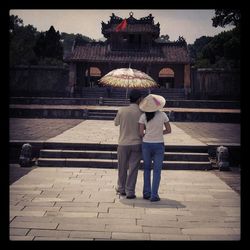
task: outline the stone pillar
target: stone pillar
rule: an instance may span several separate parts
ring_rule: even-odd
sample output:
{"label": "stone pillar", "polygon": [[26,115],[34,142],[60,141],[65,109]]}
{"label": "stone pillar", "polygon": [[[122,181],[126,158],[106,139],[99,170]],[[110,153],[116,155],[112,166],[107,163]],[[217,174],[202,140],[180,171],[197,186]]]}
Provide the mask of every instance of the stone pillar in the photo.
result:
{"label": "stone pillar", "polygon": [[174,88],[184,88],[184,65],[179,64],[177,65],[172,66],[172,68],[174,72]]}
{"label": "stone pillar", "polygon": [[74,63],[70,63],[69,68],[69,78],[68,91],[68,95],[71,97],[73,97],[74,90],[76,83],[76,64]]}
{"label": "stone pillar", "polygon": [[90,87],[90,66],[88,66],[87,71],[87,86]]}
{"label": "stone pillar", "polygon": [[188,96],[190,94],[191,90],[190,72],[190,64],[186,64],[185,66],[184,64],[184,83],[185,95]]}
{"label": "stone pillar", "polygon": [[[147,65],[146,66],[146,74],[150,75],[150,73],[151,65],[149,64]],[[148,89],[148,94],[152,93],[151,92],[151,90],[149,87]],[[157,81],[156,80],[156,82],[157,82]]]}

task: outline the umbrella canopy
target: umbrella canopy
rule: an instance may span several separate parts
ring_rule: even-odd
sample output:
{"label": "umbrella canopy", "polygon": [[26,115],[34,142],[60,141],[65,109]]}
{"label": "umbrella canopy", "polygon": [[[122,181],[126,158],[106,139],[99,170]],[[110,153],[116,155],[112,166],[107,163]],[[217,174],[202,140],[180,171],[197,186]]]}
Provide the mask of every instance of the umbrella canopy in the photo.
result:
{"label": "umbrella canopy", "polygon": [[111,71],[107,74],[102,77],[99,81],[105,86],[115,87],[122,88],[145,88],[158,87],[158,85],[150,76],[145,73],[135,69],[129,68],[120,68]]}

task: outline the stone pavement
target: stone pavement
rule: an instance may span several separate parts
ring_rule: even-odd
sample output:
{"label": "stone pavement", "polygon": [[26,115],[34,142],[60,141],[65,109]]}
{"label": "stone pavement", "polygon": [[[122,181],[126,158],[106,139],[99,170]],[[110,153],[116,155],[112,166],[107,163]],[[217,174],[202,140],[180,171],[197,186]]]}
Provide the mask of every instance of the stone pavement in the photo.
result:
{"label": "stone pavement", "polygon": [[[9,107],[12,108],[18,108],[39,109],[70,109],[68,110],[75,109],[81,109],[85,110],[86,109],[107,110],[117,110],[121,107],[117,106],[103,106],[83,105],[56,105],[48,104],[50,105],[42,104],[10,104]],[[198,108],[200,109],[194,108],[187,108],[169,107],[165,107],[167,108],[162,108],[162,111],[185,112],[204,112],[225,113],[240,113],[240,109],[224,108],[217,109],[211,108]]]}
{"label": "stone pavement", "polygon": [[114,189],[117,178],[117,170],[111,169],[59,168],[36,168],[27,175],[23,177],[10,186],[10,240],[17,240],[240,240],[240,196],[216,176],[210,172],[196,171],[163,171],[159,194],[162,200],[154,204],[142,198],[143,171],[139,170],[136,192],[137,198],[131,201],[116,194]]}
{"label": "stone pavement", "polygon": [[[10,185],[10,240],[17,240],[168,240],[239,240],[241,235],[240,228],[241,217],[240,210],[240,195],[236,192],[212,171],[192,171],[170,170],[162,171],[162,176],[159,193],[162,201],[155,203],[142,199],[143,172],[139,170],[136,192],[137,198],[132,201],[115,194],[115,188],[117,177],[117,169],[59,168],[38,168],[34,167],[31,171]],[[80,123],[63,125],[54,134],[52,138],[48,136],[50,129],[57,126],[57,121],[50,119],[28,119],[28,131],[22,129],[25,120],[10,118],[10,124],[16,123],[10,126],[10,139],[16,139],[20,136],[31,140],[37,130],[39,131],[40,139],[58,141],[109,143],[117,143],[118,127],[112,126],[111,121],[80,121]],[[204,123],[187,124],[189,132],[184,128],[186,124],[171,123],[173,131],[171,135],[166,135],[166,144],[186,144],[201,145],[214,141],[214,138],[220,138],[219,142],[233,134],[230,143],[240,143],[240,124],[224,124],[224,125]],[[208,132],[208,137],[205,136],[204,131]],[[224,129],[216,130],[217,126]]]}
{"label": "stone pavement", "polygon": [[78,119],[43,119],[35,118],[31,119],[21,118],[10,118],[9,121],[9,134],[10,140],[46,140],[59,134],[65,131],[66,130],[71,128],[82,122],[82,120]]}
{"label": "stone pavement", "polygon": [[[22,118],[9,118],[9,134],[10,140],[44,140],[51,139],[72,128],[79,124],[82,128],[91,129],[95,134],[97,130],[100,137],[102,133],[106,133],[108,128],[113,133],[113,129],[115,129],[116,136],[118,131],[118,127],[113,126],[112,121],[108,121],[88,120],[92,125],[91,127],[83,125],[80,125],[84,120],[76,119],[42,119],[34,118],[30,119]],[[236,143],[240,144],[240,140],[241,128],[240,124],[226,123],[193,122],[171,122],[172,128],[174,126],[175,132],[179,132],[178,135],[184,135],[194,139],[204,143]],[[167,139],[177,137],[177,134],[173,133],[166,137]],[[81,131],[83,136],[87,136],[84,129],[84,131]],[[106,124],[112,124],[112,127],[109,128]],[[89,139],[93,141],[93,136]]]}
{"label": "stone pavement", "polygon": [[240,124],[232,123],[219,123],[199,122],[175,122],[174,124],[180,129],[181,129],[192,137],[207,144],[223,144],[223,145],[228,143],[231,144],[240,144],[241,142],[241,128]]}
{"label": "stone pavement", "polygon": [[[119,135],[119,126],[114,126],[114,121],[103,121],[89,120],[85,120],[74,127],[69,129],[58,135],[54,137],[47,140],[49,142],[82,142],[104,144],[117,144]],[[164,140],[166,145],[205,145],[204,143],[192,137],[181,129],[180,129],[173,123],[171,123],[172,133],[168,135],[164,135]]]}

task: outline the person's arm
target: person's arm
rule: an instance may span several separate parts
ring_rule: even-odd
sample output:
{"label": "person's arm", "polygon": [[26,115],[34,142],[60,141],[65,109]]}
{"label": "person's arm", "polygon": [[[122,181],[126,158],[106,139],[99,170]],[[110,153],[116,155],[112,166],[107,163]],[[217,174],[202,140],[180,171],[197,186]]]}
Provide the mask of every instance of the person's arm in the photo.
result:
{"label": "person's arm", "polygon": [[144,135],[144,133],[145,125],[141,123],[139,123],[139,132],[141,137],[145,136]]}
{"label": "person's arm", "polygon": [[164,123],[165,129],[163,130],[163,134],[167,134],[171,133],[171,127],[169,122],[165,122],[167,123]]}
{"label": "person's arm", "polygon": [[116,126],[120,125],[120,116],[119,109],[114,120],[115,127]]}

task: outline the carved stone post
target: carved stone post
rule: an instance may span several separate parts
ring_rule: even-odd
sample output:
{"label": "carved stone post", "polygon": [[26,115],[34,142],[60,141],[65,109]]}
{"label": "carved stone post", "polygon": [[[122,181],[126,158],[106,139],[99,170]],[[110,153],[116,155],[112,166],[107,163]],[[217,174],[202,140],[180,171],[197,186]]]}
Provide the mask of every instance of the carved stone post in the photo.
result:
{"label": "carved stone post", "polygon": [[24,145],[22,146],[20,155],[19,159],[19,163],[21,167],[31,167],[32,163],[32,146],[28,143],[24,143],[26,144],[22,144]]}
{"label": "carved stone post", "polygon": [[217,165],[218,166],[220,171],[226,170],[225,171],[229,170],[229,155],[228,148],[223,146],[219,146],[221,147],[218,147],[216,151]]}

